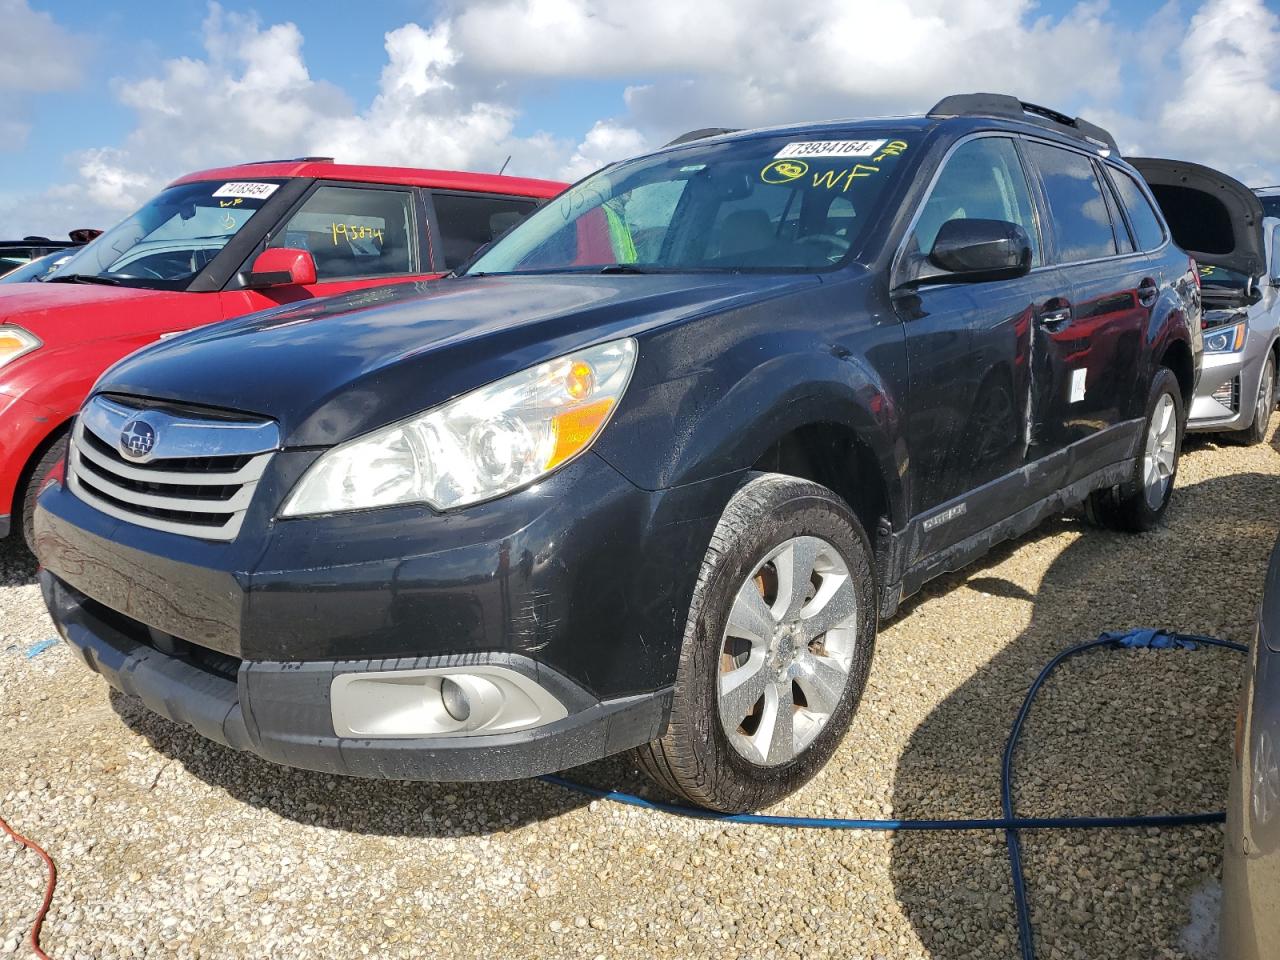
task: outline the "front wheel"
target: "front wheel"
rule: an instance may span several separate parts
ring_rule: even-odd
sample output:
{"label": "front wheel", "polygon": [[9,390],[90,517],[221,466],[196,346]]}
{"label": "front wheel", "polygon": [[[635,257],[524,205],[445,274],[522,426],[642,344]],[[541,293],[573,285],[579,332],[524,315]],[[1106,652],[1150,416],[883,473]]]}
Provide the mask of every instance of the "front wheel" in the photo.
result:
{"label": "front wheel", "polygon": [[662,738],[635,750],[636,761],[659,785],[701,807],[732,812],[764,807],[799,788],[827,762],[843,735],[861,697],[869,673],[877,621],[871,551],[863,529],[844,501],[825,487],[784,475],[764,474],[754,476],[731,500],[720,520],[702,565],[687,620],[668,729]]}
{"label": "front wheel", "polygon": [[1093,520],[1103,526],[1127,532],[1142,532],[1154,528],[1165,513],[1173,492],[1185,423],[1182,395],[1176,376],[1166,368],[1161,368],[1154,378],[1149,394],[1142,446],[1130,479],[1119,485],[1093,493],[1087,503],[1087,510]]}
{"label": "front wheel", "polygon": [[52,442],[31,470],[21,490],[21,529],[27,548],[33,552],[35,548],[34,517],[36,502],[40,493],[58,468],[66,459],[68,448],[68,440],[66,435],[62,435]]}
{"label": "front wheel", "polygon": [[1274,354],[1268,351],[1260,379],[1253,421],[1250,427],[1240,433],[1241,442],[1250,446],[1258,444],[1265,440],[1272,412],[1275,408],[1276,392],[1276,367]]}

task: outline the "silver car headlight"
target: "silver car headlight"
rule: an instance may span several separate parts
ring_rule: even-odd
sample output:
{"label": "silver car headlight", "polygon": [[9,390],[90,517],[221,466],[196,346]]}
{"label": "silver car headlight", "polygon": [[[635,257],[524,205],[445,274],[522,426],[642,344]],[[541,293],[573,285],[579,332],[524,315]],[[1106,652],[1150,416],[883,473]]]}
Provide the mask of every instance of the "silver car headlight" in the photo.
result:
{"label": "silver car headlight", "polygon": [[0,367],[39,348],[43,344],[40,339],[20,327],[9,324],[0,324]]}
{"label": "silver car headlight", "polygon": [[1235,353],[1243,349],[1246,339],[1247,323],[1241,322],[1203,332],[1204,353]]}
{"label": "silver car headlight", "polygon": [[633,370],[638,345],[630,338],[586,348],[532,367],[461,396],[431,410],[347,442],[325,453],[307,470],[286,501],[280,515],[287,517],[351,511],[399,504],[424,503],[441,510],[465,506],[507,494],[542,477],[586,451],[605,426],[621,398]]}

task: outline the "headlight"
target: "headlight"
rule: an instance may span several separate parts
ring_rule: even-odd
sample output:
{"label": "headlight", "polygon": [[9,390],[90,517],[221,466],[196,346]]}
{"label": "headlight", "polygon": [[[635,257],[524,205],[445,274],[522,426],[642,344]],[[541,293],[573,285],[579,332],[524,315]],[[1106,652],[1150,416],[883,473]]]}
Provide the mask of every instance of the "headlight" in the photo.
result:
{"label": "headlight", "polygon": [[535,366],[457,398],[431,410],[333,448],[318,459],[303,476],[284,505],[281,516],[313,515],[410,503],[426,503],[438,509],[454,508],[501,496],[534,481],[584,452],[604,427],[627,386],[638,349],[631,338],[587,348]]}
{"label": "headlight", "polygon": [[39,339],[25,330],[17,326],[0,324],[0,367],[40,347],[42,343]]}
{"label": "headlight", "polygon": [[1239,352],[1243,347],[1246,339],[1247,323],[1242,322],[1204,332],[1203,340],[1205,353],[1230,353]]}

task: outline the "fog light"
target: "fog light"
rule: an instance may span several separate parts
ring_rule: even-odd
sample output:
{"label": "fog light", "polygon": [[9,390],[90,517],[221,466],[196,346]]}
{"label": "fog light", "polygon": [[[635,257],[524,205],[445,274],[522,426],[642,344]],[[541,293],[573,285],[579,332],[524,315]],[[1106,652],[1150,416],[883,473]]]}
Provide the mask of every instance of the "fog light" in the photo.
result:
{"label": "fog light", "polygon": [[471,711],[470,702],[465,691],[458,683],[451,679],[446,678],[442,681],[440,690],[441,698],[444,708],[451,718],[459,722],[464,722],[469,718]]}

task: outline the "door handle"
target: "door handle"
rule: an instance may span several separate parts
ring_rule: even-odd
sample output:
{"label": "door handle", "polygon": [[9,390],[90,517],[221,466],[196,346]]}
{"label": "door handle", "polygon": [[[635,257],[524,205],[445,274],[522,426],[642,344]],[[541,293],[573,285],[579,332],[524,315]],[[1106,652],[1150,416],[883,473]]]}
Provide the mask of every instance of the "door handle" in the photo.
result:
{"label": "door handle", "polygon": [[1037,318],[1038,325],[1046,329],[1052,330],[1062,327],[1070,322],[1072,315],[1071,304],[1062,298],[1055,298],[1047,302]]}
{"label": "door handle", "polygon": [[1139,304],[1144,307],[1149,307],[1154,304],[1158,296],[1158,286],[1152,278],[1144,278],[1139,285],[1137,289],[1137,296]]}

